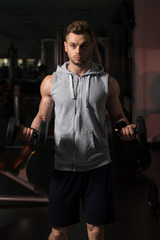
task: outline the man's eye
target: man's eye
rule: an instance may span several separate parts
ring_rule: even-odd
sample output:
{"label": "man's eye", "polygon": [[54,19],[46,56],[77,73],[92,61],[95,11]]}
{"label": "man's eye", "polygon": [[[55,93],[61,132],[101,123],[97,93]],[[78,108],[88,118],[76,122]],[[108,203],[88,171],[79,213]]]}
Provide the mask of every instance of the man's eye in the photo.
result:
{"label": "man's eye", "polygon": [[89,46],[87,44],[83,44],[81,47],[81,49],[85,49]]}
{"label": "man's eye", "polygon": [[74,44],[72,44],[70,45],[72,49],[75,49],[76,47],[76,45]]}

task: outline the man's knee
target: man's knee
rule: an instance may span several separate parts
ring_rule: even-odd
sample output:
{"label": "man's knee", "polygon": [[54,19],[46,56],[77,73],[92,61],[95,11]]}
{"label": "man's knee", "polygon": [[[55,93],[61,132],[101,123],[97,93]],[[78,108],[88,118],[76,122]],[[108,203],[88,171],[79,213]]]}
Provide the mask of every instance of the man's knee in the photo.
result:
{"label": "man's knee", "polygon": [[103,240],[104,238],[104,226],[96,226],[88,224],[87,223],[87,228],[88,236],[89,240]]}
{"label": "man's knee", "polygon": [[68,236],[67,238],[68,234],[68,227],[64,227],[66,228],[52,228],[52,231],[50,235],[49,236],[48,240],[68,240]]}

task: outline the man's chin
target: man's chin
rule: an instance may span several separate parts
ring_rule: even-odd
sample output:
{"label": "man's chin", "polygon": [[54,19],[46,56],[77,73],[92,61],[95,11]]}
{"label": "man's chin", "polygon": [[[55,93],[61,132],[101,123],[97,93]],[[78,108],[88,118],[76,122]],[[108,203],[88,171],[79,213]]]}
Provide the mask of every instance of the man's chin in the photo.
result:
{"label": "man's chin", "polygon": [[78,61],[72,61],[73,64],[77,66],[83,66],[84,65],[84,61],[80,61],[76,60]]}

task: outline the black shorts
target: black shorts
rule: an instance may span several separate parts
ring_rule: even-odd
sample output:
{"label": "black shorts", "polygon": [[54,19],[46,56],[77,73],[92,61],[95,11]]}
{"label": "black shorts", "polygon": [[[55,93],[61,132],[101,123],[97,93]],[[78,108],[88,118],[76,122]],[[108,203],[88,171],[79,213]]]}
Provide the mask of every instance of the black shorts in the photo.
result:
{"label": "black shorts", "polygon": [[49,203],[49,222],[52,227],[62,227],[72,225],[77,223],[80,221],[79,214],[80,202],[81,200],[84,208],[85,218],[86,222],[93,225],[104,225],[114,221],[114,217],[112,199],[111,169],[111,163],[93,170],[81,172],[62,171],[54,170],[54,171],[50,186]]}

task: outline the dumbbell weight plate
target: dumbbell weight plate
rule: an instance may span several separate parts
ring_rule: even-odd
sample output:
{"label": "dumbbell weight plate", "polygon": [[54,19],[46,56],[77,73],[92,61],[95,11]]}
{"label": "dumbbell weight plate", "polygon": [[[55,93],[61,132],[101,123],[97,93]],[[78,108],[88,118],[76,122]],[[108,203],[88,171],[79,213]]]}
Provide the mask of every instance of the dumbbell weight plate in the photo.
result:
{"label": "dumbbell weight plate", "polygon": [[9,145],[13,145],[15,140],[16,134],[16,119],[13,117],[12,116],[9,120],[9,121],[6,133],[6,143]]}
{"label": "dumbbell weight plate", "polygon": [[122,153],[122,158],[123,164],[122,162],[123,167],[127,169],[129,171],[133,173],[137,173],[143,171],[145,171],[150,166],[151,160],[151,156],[150,152],[146,146],[138,143],[139,144],[134,144],[125,148],[123,154]]}
{"label": "dumbbell weight plate", "polygon": [[46,121],[42,121],[40,125],[40,127],[38,133],[38,141],[37,142],[38,146],[42,146],[46,143],[48,135],[48,122]]}
{"label": "dumbbell weight plate", "polygon": [[140,142],[140,143],[145,144],[146,144],[147,140],[147,130],[145,124],[145,122],[143,116],[137,116],[136,120],[137,132]]}

